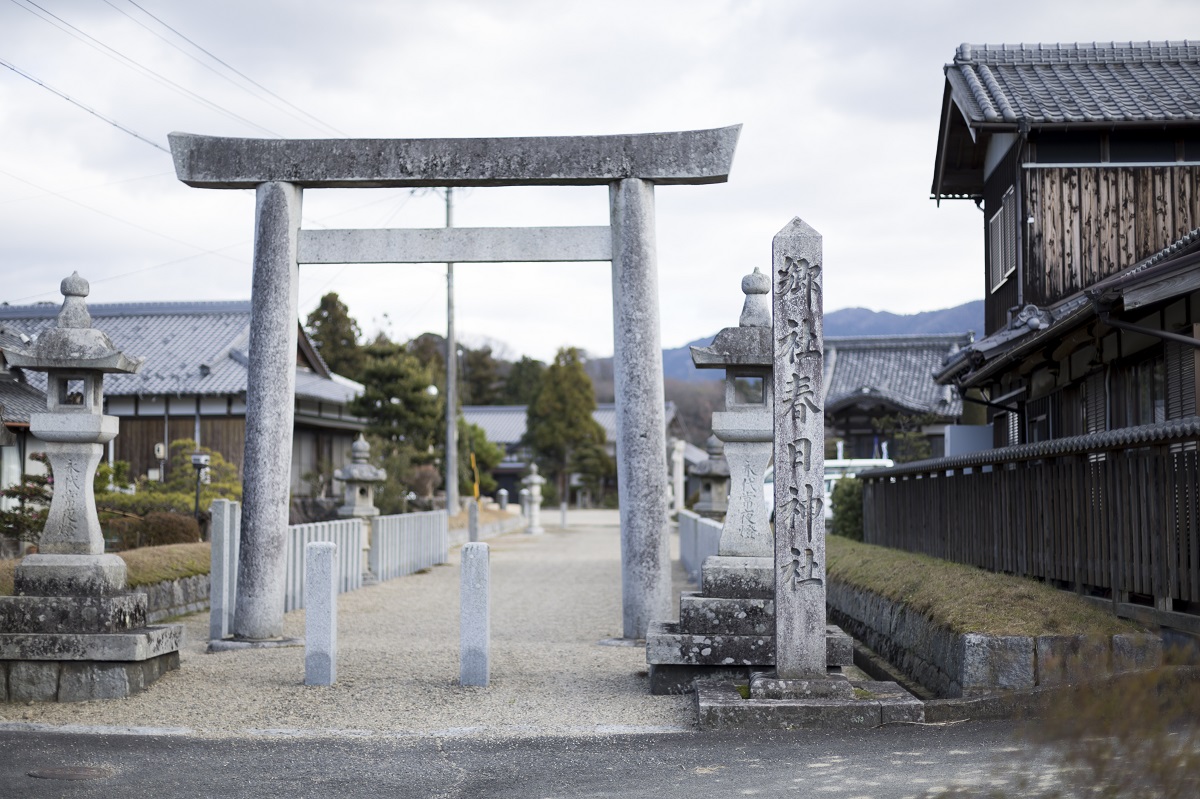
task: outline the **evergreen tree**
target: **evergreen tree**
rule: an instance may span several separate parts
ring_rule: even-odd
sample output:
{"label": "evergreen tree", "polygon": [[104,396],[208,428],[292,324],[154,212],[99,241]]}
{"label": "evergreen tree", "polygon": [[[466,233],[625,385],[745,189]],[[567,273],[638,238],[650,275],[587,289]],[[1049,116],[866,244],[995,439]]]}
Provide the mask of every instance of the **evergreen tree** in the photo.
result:
{"label": "evergreen tree", "polygon": [[481,494],[490,494],[496,490],[497,484],[491,472],[503,461],[504,453],[502,448],[487,440],[485,431],[477,425],[467,423],[461,414],[458,418],[458,464],[460,497],[473,497],[475,473],[472,471],[470,459],[472,452],[475,456]]}
{"label": "evergreen tree", "polygon": [[558,350],[554,363],[545,370],[537,395],[527,409],[526,443],[530,446],[540,466],[550,475],[557,479],[560,497],[566,498],[568,481],[575,452],[586,447],[605,444],[605,432],[593,416],[596,406],[592,385],[576,347]]}
{"label": "evergreen tree", "polygon": [[380,439],[385,451],[379,453],[380,457],[388,458],[402,450],[409,450],[415,463],[427,458],[430,448],[437,442],[441,429],[443,406],[441,395],[428,390],[434,385],[429,367],[423,364],[403,347],[381,337],[364,349],[364,367],[360,377],[366,392],[351,403],[351,411],[368,420],[367,431]]}
{"label": "evergreen tree", "polygon": [[337,293],[331,292],[322,297],[317,308],[306,319],[306,329],[322,358],[332,371],[355,380],[359,380],[364,364],[364,355],[359,343],[361,331],[357,323],[349,314],[348,307],[341,302]]}
{"label": "evergreen tree", "polygon": [[502,395],[502,403],[508,405],[531,405],[538,394],[546,368],[545,364],[538,360],[524,356],[517,362],[512,364],[504,384]]}
{"label": "evergreen tree", "polygon": [[463,348],[460,380],[462,405],[495,405],[501,401],[501,381],[498,370],[498,364],[489,345],[475,350]]}

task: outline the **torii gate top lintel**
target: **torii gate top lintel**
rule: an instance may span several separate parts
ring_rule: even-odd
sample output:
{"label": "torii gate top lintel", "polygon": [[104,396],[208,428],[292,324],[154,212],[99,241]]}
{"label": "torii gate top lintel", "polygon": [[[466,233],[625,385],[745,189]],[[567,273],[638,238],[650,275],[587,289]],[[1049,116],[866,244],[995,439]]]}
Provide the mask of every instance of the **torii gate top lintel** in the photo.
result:
{"label": "torii gate top lintel", "polygon": [[216,137],[175,132],[169,137],[177,178],[196,188],[248,189],[267,182],[288,182],[304,188],[460,187],[538,185],[605,185],[627,178],[639,178],[661,185],[718,183],[727,181],[741,128],[741,124],[723,128],[678,132],[596,136],[411,139],[263,139]]}

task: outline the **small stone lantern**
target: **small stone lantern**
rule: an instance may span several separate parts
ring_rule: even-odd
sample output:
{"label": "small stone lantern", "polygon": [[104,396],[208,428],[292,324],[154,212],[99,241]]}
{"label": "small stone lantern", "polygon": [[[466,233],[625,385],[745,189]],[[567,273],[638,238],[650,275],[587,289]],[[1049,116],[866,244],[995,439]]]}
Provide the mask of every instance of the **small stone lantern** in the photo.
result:
{"label": "small stone lantern", "polygon": [[694,467],[691,473],[701,481],[698,499],[693,509],[698,514],[707,518],[722,519],[726,516],[728,509],[729,483],[730,472],[728,463],[724,454],[724,442],[712,434],[706,442],[707,459]]}
{"label": "small stone lantern", "polygon": [[540,508],[542,501],[542,485],[547,481],[539,475],[536,463],[530,463],[530,474],[521,481],[529,489],[529,505],[528,526],[525,533],[534,535],[545,533],[540,524]]}
{"label": "small stone lantern", "polygon": [[112,594],[126,590],[125,563],[118,555],[104,555],[104,541],[95,505],[93,480],[105,446],[118,432],[119,418],[103,414],[103,375],[107,373],[129,374],[137,372],[143,362],[118,352],[107,335],[92,326],[84,298],[89,294],[89,285],[77,272],[60,283],[64,301],[56,326],[43,331],[29,349],[5,351],[8,365],[47,373],[47,412],[30,414],[30,432],[44,443],[56,483],[46,524],[39,542],[39,554],[26,557],[18,567],[15,576],[17,593],[41,595]]}
{"label": "small stone lantern", "polygon": [[31,347],[4,349],[8,365],[48,373],[47,412],[30,414],[30,431],[44,443],[54,475],[54,493],[37,554],[26,556],[14,569],[15,596],[0,598],[0,673],[8,672],[7,701],[75,701],[124,697],[141,690],[169,670],[178,668],[182,625],[147,625],[147,595],[127,591],[125,563],[120,557],[105,553],[92,485],[104,446],[118,433],[118,418],[103,414],[103,374],[136,373],[142,362],[119,353],[105,333],[93,328],[84,299],[89,291],[88,283],[76,273],[62,281],[63,304],[55,326],[42,332]]}
{"label": "small stone lantern", "polygon": [[[773,355],[770,300],[770,279],[756,268],[753,273],[744,277],[741,284],[745,299],[738,327],[726,328],[719,332],[709,347],[692,347],[692,359],[697,368],[725,368],[725,411],[713,413],[713,434],[724,443],[724,454],[730,474],[728,505],[719,546],[719,554],[724,556],[773,557],[774,547],[763,489],[765,471],[770,462],[773,448]],[[803,452],[795,457],[808,457]]]}
{"label": "small stone lantern", "polygon": [[344,517],[358,517],[375,516],[379,514],[378,508],[374,506],[374,493],[376,485],[385,481],[387,476],[384,469],[369,464],[370,446],[361,433],[351,446],[351,463],[334,472],[334,477],[344,483],[344,503],[338,510],[338,515]]}
{"label": "small stone lantern", "polygon": [[385,470],[369,464],[370,446],[361,433],[351,446],[351,462],[334,472],[334,477],[344,483],[344,502],[337,512],[340,517],[357,517],[362,519],[364,526],[362,565],[364,583],[370,584],[378,581],[370,566],[370,555],[373,532],[370,519],[379,515],[379,510],[374,504],[374,492],[376,485],[385,481],[387,476]]}

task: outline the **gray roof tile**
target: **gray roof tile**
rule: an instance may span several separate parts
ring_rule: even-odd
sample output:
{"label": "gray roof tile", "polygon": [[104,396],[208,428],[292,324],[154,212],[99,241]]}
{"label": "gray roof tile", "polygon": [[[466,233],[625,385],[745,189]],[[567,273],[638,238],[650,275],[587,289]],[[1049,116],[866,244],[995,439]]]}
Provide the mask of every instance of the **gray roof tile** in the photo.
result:
{"label": "gray roof tile", "polygon": [[950,387],[936,384],[932,374],[941,368],[946,356],[971,343],[971,334],[948,334],[944,335],[857,337],[825,337],[826,409],[831,411],[865,396],[886,400],[905,410],[916,413],[929,412],[948,417],[956,417],[962,414],[962,400]]}
{"label": "gray roof tile", "polygon": [[[106,332],[116,347],[128,355],[146,358],[140,373],[129,375],[107,375],[103,386],[107,396],[152,395],[235,395],[245,392],[248,380],[247,359],[251,305],[249,301],[184,302],[89,304],[94,326]],[[0,306],[0,325],[11,332],[20,332],[32,337],[54,324],[60,305],[42,304],[30,306]],[[298,366],[296,396],[326,401],[347,402],[362,388],[347,380],[327,380]],[[31,384],[44,390],[45,374],[30,372],[27,376]]]}
{"label": "gray roof tile", "polygon": [[1200,120],[1200,41],[993,45],[960,45],[953,63],[944,68],[954,99],[970,126],[988,123],[1103,123],[1114,124]]}

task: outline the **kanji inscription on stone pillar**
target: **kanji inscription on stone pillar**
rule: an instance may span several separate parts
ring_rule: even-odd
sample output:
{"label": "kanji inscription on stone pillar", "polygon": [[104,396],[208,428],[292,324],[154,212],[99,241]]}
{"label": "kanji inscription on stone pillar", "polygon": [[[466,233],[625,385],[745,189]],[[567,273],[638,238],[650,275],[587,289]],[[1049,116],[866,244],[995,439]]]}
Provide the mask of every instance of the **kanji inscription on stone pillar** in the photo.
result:
{"label": "kanji inscription on stone pillar", "polygon": [[774,237],[772,245],[772,289],[775,360],[774,444],[776,528],[775,535],[776,663],[778,678],[793,680],[826,676],[826,622],[823,395],[822,236],[797,217]]}

